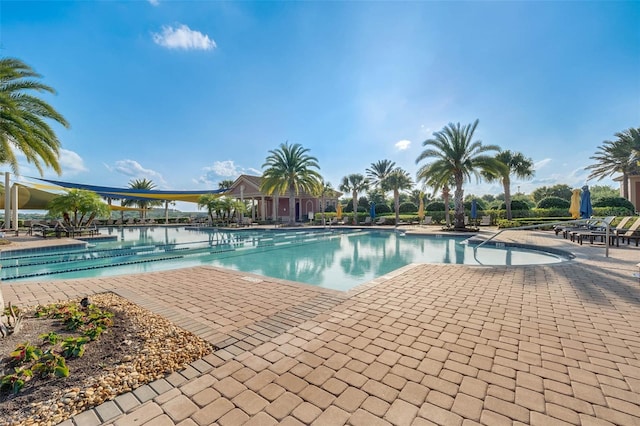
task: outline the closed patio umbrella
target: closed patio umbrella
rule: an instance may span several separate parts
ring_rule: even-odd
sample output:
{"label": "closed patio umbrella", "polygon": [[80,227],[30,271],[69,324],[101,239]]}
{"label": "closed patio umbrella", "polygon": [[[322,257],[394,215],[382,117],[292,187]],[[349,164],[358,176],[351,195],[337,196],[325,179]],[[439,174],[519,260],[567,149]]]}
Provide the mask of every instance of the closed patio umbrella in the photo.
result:
{"label": "closed patio umbrella", "polygon": [[370,207],[370,216],[372,220],[375,219],[375,210],[376,204],[373,202],[371,202]]}
{"label": "closed patio umbrella", "polygon": [[422,223],[424,219],[425,214],[424,209],[424,201],[422,193],[421,194],[419,203],[418,214],[418,215],[420,223]]}
{"label": "closed patio umbrella", "polygon": [[593,213],[591,202],[589,187],[585,184],[582,189],[580,208],[580,215],[582,219],[587,219],[591,217]]}
{"label": "closed patio umbrella", "polygon": [[336,207],[336,215],[337,219],[341,219],[342,217],[342,206],[339,202]]}
{"label": "closed patio umbrella", "polygon": [[581,199],[580,195],[581,191],[580,189],[574,189],[572,193],[571,202],[569,210],[570,214],[573,219],[577,219],[580,215]]}
{"label": "closed patio umbrella", "polygon": [[474,199],[473,198],[471,205],[471,218],[475,220],[477,217],[477,201]]}

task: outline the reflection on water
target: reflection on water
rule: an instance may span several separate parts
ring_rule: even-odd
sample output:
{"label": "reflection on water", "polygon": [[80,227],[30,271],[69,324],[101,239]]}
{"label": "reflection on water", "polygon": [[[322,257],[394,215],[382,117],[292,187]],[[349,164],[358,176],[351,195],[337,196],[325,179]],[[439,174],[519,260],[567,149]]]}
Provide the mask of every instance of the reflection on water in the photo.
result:
{"label": "reflection on water", "polygon": [[[19,271],[26,276],[30,274],[48,273],[47,279],[91,277],[163,270],[202,265],[212,265],[341,290],[345,290],[388,273],[410,263],[439,263],[505,265],[517,265],[560,262],[560,258],[545,253],[509,248],[482,247],[474,253],[473,247],[462,243],[463,239],[445,236],[412,236],[390,231],[308,230],[224,230],[189,229],[173,227],[129,228],[102,228],[102,234],[117,235],[117,241],[100,242],[86,252],[84,260],[60,261],[69,254],[53,252],[49,264],[36,266],[22,266],[12,269],[3,261],[8,273]],[[4,267],[1,272],[6,277]]]}

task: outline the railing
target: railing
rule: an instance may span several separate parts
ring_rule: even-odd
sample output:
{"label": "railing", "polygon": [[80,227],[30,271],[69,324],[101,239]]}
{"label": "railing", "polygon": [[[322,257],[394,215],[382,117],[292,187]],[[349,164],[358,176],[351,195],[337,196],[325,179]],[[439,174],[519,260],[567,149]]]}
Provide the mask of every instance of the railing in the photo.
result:
{"label": "railing", "polygon": [[489,238],[485,240],[481,243],[474,247],[474,258],[476,257],[477,249],[478,249],[505,231],[518,230],[524,230],[561,225],[578,224],[587,224],[595,222],[596,223],[600,223],[606,226],[605,237],[606,235],[605,253],[605,257],[608,257],[609,253],[609,245],[611,226],[604,218],[597,218],[593,217],[588,219],[581,219],[549,223],[530,225],[503,229],[497,232]]}

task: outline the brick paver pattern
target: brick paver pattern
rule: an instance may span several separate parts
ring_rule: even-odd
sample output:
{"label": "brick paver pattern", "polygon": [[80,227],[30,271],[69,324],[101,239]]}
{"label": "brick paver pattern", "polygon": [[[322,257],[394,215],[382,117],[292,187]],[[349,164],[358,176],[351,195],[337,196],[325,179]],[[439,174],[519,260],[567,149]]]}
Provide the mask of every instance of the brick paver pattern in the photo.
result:
{"label": "brick paver pattern", "polygon": [[[217,343],[263,332],[279,318],[277,333],[255,341],[245,350],[237,346],[216,352],[185,370],[146,386],[139,394],[137,406],[123,413],[104,405],[90,412],[104,424],[232,425],[237,424],[397,425],[546,424],[640,425],[640,281],[632,275],[640,252],[631,248],[620,249],[605,260],[602,247],[582,247],[532,232],[528,239],[575,250],[578,259],[558,265],[509,267],[475,267],[460,265],[412,265],[401,272],[345,294],[254,276],[207,267],[115,278],[3,286],[7,300],[35,303],[110,289]],[[305,317],[314,300],[325,305]],[[82,424],[78,416],[66,424]]]}

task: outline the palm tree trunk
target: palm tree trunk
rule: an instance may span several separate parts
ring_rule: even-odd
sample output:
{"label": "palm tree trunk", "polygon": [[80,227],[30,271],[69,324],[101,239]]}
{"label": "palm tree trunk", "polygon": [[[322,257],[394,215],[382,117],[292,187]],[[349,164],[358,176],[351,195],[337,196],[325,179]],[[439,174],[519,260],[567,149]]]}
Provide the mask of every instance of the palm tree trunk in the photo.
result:
{"label": "palm tree trunk", "polygon": [[622,179],[623,185],[622,184],[623,191],[623,195],[625,199],[629,200],[629,180],[628,175],[627,173],[623,173]]}
{"label": "palm tree trunk", "polygon": [[394,200],[395,220],[395,226],[397,227],[399,223],[399,191],[396,189],[394,189]]}
{"label": "palm tree trunk", "polygon": [[289,217],[289,222],[291,225],[295,224],[295,192],[293,188],[289,188],[289,210],[290,208]]}
{"label": "palm tree trunk", "polygon": [[443,196],[445,208],[445,219],[447,228],[451,226],[450,213],[449,203],[450,201],[450,194],[448,186],[443,187]]}
{"label": "palm tree trunk", "polygon": [[464,192],[462,185],[462,177],[456,176],[456,189],[454,193],[455,216],[455,220],[454,229],[465,229],[464,216],[464,206],[463,202]]}
{"label": "palm tree trunk", "polygon": [[325,198],[323,195],[321,198],[321,206],[320,204],[321,212],[322,222],[323,226],[326,226],[325,213]]}
{"label": "palm tree trunk", "polygon": [[508,178],[504,178],[503,181],[504,194],[505,198],[506,213],[506,217],[508,220],[512,220],[511,202],[510,185],[510,181]]}
{"label": "palm tree trunk", "polygon": [[354,190],[352,194],[353,196],[352,200],[353,210],[353,215],[354,213],[353,220],[353,225],[356,225],[356,227],[358,223],[357,220],[357,192],[355,191]]}

